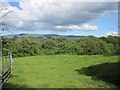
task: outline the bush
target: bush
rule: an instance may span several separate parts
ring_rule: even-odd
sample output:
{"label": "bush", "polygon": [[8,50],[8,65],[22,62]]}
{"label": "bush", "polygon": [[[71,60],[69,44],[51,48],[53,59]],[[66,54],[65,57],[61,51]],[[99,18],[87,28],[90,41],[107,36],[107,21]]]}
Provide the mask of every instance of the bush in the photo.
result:
{"label": "bush", "polygon": [[103,37],[99,38],[92,36],[84,36],[78,39],[67,39],[63,37],[49,37],[48,39],[44,40],[36,40],[28,38],[13,39],[7,40],[8,39],[3,40],[3,46],[4,48],[8,48],[12,50],[13,57],[21,57],[26,56],[43,55],[49,55],[62,54],[79,55],[118,55],[120,54],[119,51],[120,49],[118,43],[115,42],[110,40],[111,39],[116,41],[119,38],[111,36],[109,37]]}

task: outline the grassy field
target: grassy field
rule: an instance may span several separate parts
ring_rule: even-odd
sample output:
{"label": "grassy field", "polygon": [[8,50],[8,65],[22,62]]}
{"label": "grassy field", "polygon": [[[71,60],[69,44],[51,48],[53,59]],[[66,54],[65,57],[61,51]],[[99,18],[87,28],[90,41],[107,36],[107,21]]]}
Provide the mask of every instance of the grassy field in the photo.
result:
{"label": "grassy field", "polygon": [[30,57],[14,58],[13,69],[13,73],[11,77],[9,79],[4,86],[4,87],[15,88],[104,88],[102,87],[109,88],[113,88],[119,86],[119,85],[118,76],[119,78],[118,71],[118,66],[120,66],[120,64],[118,61],[118,57],[116,56],[108,56],[110,57],[104,56],[85,56],[65,55],[61,55],[55,56],[49,55],[51,56],[34,56]]}

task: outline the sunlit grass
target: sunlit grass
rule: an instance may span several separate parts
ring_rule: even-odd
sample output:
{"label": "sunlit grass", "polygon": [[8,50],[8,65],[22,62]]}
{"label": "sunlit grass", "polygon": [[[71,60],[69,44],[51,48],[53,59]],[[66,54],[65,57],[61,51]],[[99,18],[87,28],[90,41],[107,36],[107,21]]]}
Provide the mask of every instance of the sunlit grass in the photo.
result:
{"label": "sunlit grass", "polygon": [[46,56],[34,56],[30,57],[14,58],[13,69],[13,73],[12,75],[7,82],[5,86],[5,87],[18,88],[92,88],[107,87],[107,88],[111,87],[111,88],[115,87],[115,86],[109,83],[105,82],[101,80],[95,80],[90,77],[92,76],[87,76],[83,74],[79,74],[76,70],[78,69],[82,69],[82,67],[88,67],[94,65],[100,64],[108,62],[118,62],[118,57],[116,56],[108,56],[110,57],[95,55],[97,56],[90,56],[82,55],[84,56],[70,55],[50,55]]}

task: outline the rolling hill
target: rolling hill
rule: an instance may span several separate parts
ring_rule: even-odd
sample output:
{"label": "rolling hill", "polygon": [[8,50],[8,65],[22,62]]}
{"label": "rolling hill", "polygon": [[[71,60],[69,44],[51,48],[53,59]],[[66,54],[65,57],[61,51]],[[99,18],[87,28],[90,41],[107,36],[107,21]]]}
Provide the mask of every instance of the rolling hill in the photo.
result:
{"label": "rolling hill", "polygon": [[69,35],[64,35],[50,34],[30,34],[25,33],[21,34],[12,34],[4,36],[5,38],[10,39],[15,38],[13,39],[21,38],[25,37],[23,38],[30,38],[39,40],[43,40],[48,38],[49,37],[61,37],[73,39],[77,39],[81,37],[82,36]]}

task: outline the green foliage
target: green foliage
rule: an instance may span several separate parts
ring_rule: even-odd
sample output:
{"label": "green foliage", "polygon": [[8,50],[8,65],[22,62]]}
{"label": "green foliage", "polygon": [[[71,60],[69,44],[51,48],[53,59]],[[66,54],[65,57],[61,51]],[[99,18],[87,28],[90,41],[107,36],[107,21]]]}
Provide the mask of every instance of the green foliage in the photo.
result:
{"label": "green foliage", "polygon": [[12,50],[13,56],[13,57],[17,57],[28,56],[39,55],[40,53],[40,48],[39,50],[40,46],[40,42],[33,40],[32,40],[28,38],[21,38],[23,39],[12,40],[8,40],[6,44],[5,42],[5,45],[3,44],[5,48],[8,48]]}
{"label": "green foliage", "polygon": [[114,36],[102,37],[98,38],[93,36],[84,36],[78,39],[67,39],[63,37],[49,37],[48,39],[42,40],[36,40],[29,38],[13,39],[7,40],[3,40],[3,47],[11,49],[13,53],[13,57],[20,57],[27,56],[44,55],[57,55],[59,54],[66,55],[70,54],[68,55],[118,55],[120,54],[119,51],[120,49],[118,44],[120,43],[118,41],[119,37]]}
{"label": "green foliage", "polygon": [[83,51],[82,54],[85,55],[95,55],[106,54],[110,54],[110,49],[108,48],[106,43],[102,41],[97,38],[92,36],[87,36],[89,37],[84,37],[79,40],[76,41],[79,43],[79,44],[82,49],[83,47]]}
{"label": "green foliage", "polygon": [[106,37],[100,37],[99,39],[107,43],[108,46],[112,55],[119,55],[120,53],[120,46],[119,48],[120,44],[120,37],[118,36],[108,36]]}

